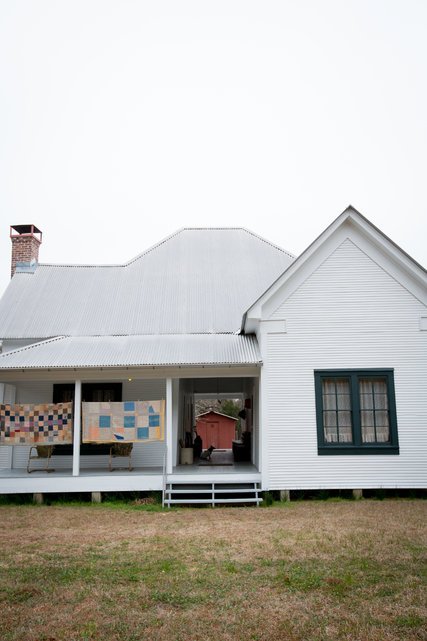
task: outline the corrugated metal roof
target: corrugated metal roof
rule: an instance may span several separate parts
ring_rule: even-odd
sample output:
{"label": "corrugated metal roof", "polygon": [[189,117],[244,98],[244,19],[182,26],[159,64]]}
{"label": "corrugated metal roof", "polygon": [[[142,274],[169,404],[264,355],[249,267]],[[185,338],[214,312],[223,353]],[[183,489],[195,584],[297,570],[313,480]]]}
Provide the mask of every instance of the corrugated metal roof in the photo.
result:
{"label": "corrugated metal roof", "polygon": [[16,273],[0,302],[0,338],[43,338],[62,335],[73,336],[167,334],[226,333],[239,330],[243,314],[250,306],[289,265],[294,257],[245,229],[183,229],[123,266],[83,266],[39,265],[34,274]]}
{"label": "corrugated metal roof", "polygon": [[126,336],[58,337],[0,355],[0,370],[21,369],[115,367],[189,365],[260,365],[261,359],[256,337],[252,335],[219,334],[217,335],[201,334],[197,335]]}

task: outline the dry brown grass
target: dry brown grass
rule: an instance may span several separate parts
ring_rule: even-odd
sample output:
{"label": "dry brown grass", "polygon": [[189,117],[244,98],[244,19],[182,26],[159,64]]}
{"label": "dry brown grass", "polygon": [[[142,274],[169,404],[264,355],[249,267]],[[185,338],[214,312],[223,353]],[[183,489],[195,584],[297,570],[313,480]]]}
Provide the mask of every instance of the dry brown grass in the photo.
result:
{"label": "dry brown grass", "polygon": [[142,639],[164,641],[248,641],[308,641],[333,639],[357,641],[426,640],[426,531],[427,501],[300,502],[266,509],[184,509],[168,512],[147,512],[142,509],[101,507],[6,506],[0,507],[0,596],[1,600],[0,635],[1,641],[138,641]]}

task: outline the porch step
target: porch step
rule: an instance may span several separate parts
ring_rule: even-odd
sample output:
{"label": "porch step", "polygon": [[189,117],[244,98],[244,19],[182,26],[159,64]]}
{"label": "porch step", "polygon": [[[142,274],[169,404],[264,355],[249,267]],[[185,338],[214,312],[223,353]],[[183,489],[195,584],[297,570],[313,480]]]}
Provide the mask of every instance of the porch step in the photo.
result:
{"label": "porch step", "polygon": [[209,504],[213,506],[223,504],[255,504],[258,506],[263,500],[260,495],[261,490],[259,482],[237,483],[223,483],[219,482],[205,483],[193,483],[175,481],[173,482],[166,482],[163,497],[163,505],[169,507],[172,505],[178,505]]}

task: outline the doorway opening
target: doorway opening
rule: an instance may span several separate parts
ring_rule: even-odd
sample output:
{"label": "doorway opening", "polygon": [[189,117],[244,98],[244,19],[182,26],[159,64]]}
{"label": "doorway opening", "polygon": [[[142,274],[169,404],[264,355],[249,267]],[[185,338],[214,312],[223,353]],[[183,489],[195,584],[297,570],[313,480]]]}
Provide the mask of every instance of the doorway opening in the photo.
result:
{"label": "doorway opening", "polygon": [[243,462],[258,465],[258,436],[257,421],[253,421],[257,411],[258,378],[219,378],[189,379],[180,381],[181,400],[179,437],[177,459],[180,464],[229,466]]}
{"label": "doorway opening", "polygon": [[204,398],[196,394],[194,399],[195,409],[195,431],[202,441],[203,449],[212,446],[217,450],[232,450],[233,441],[239,440],[241,435],[242,427],[242,420],[239,415],[242,411],[244,404],[244,400],[241,395],[234,398],[224,398],[220,395],[213,398]]}

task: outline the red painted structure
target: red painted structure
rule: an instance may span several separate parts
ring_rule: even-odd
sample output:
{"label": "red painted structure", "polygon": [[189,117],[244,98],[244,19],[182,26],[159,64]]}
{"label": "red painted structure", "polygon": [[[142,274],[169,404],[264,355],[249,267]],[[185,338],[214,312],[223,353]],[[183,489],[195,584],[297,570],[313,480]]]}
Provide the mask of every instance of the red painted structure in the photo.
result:
{"label": "red painted structure", "polygon": [[215,411],[210,411],[196,417],[196,429],[203,442],[203,449],[206,449],[212,445],[217,449],[232,449],[232,442],[236,437],[235,433],[236,429],[237,418],[233,418]]}

